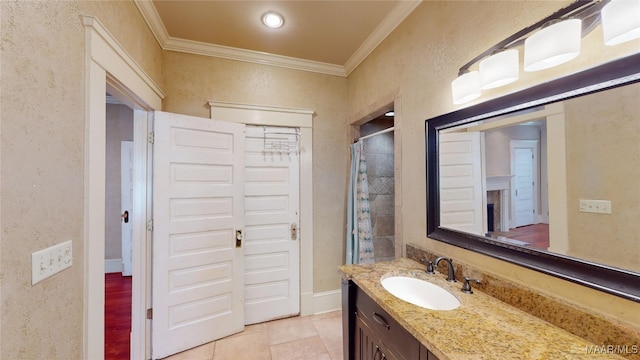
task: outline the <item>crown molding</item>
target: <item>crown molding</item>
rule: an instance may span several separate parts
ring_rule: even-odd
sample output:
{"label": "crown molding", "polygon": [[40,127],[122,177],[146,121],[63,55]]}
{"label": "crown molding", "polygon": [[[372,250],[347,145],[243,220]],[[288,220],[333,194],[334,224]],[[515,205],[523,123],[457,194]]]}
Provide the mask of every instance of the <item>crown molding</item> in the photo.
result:
{"label": "crown molding", "polygon": [[169,36],[167,31],[156,9],[151,0],[133,0],[151,31],[162,49],[172,51],[208,56],[227,59],[281,67],[330,75],[346,77],[384,40],[423,0],[400,1],[396,7],[387,15],[383,21],[347,61],[344,65],[339,65],[307,60],[267,53],[224,46],[177,38]]}
{"label": "crown molding", "polygon": [[343,66],[326,63],[307,60],[267,53],[224,46],[170,37],[162,48],[167,50],[215,57],[220,58],[247,62],[282,67],[292,69],[345,77],[346,75]]}
{"label": "crown molding", "polygon": [[365,60],[368,55],[403,21],[423,0],[402,0],[392,10],[374,30],[370,35],[348,60],[344,65],[346,75],[348,76],[361,62]]}

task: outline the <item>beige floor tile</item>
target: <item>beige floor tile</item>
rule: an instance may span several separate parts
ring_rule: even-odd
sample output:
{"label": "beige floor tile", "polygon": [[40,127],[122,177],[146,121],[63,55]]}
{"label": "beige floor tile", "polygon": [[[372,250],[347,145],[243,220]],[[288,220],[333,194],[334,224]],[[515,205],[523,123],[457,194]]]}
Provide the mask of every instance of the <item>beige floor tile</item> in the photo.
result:
{"label": "beige floor tile", "polygon": [[319,336],[311,337],[293,341],[271,346],[271,355],[274,360],[331,360],[329,353],[326,350]]}
{"label": "beige floor tile", "polygon": [[329,351],[329,353],[331,360],[342,360],[344,359],[343,348],[341,347],[338,349],[334,349]]}
{"label": "beige floor tile", "polygon": [[268,340],[268,336],[266,332],[256,332],[256,333],[239,336],[234,336],[218,340],[216,343],[213,359],[218,360],[271,360]]}
{"label": "beige floor tile", "polygon": [[323,319],[315,320],[313,322],[327,350],[341,349],[343,345],[342,338],[342,321],[341,317],[335,316],[327,318]]}
{"label": "beige floor tile", "polygon": [[291,318],[274,321],[267,323],[267,327],[269,336],[269,345],[275,345],[319,335],[313,323],[312,317],[293,317]]}
{"label": "beige floor tile", "polygon": [[267,328],[266,323],[261,323],[252,325],[245,326],[245,327],[243,331],[233,335],[229,336],[230,337],[234,337],[243,336],[260,332],[266,332]]}
{"label": "beige floor tile", "polygon": [[215,346],[215,342],[211,342],[189,350],[179,353],[169,357],[165,358],[165,360],[211,360],[213,357]]}

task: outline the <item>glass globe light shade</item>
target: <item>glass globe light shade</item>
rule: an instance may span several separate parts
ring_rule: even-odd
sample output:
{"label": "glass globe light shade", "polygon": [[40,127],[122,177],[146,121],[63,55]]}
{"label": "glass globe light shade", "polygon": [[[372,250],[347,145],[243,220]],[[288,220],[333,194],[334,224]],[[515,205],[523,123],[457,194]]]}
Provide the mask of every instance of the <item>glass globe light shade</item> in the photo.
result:
{"label": "glass globe light shade", "polygon": [[528,72],[547,69],[569,61],[578,56],[580,52],[582,27],[580,19],[571,19],[555,23],[543,28],[525,40],[524,59],[524,70]]}
{"label": "glass globe light shade", "polygon": [[613,0],[605,5],[601,11],[601,20],[604,38],[605,45],[615,45],[635,39],[640,38],[640,0]]}
{"label": "glass globe light shade", "polygon": [[454,104],[462,104],[473,100],[479,97],[481,93],[480,86],[480,75],[478,71],[472,71],[461,75],[451,82],[453,100]]}
{"label": "glass globe light shade", "polygon": [[518,50],[514,49],[502,51],[482,60],[479,64],[479,68],[481,84],[481,89],[489,89],[499,87],[516,81],[519,77],[519,55]]}

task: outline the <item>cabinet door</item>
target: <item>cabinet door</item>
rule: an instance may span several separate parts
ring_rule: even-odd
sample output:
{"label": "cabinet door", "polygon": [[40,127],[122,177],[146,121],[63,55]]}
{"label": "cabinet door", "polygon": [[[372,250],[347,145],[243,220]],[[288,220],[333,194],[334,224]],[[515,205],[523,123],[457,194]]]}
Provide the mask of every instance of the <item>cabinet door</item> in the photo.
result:
{"label": "cabinet door", "polygon": [[356,296],[356,306],[357,318],[361,318],[373,331],[375,335],[386,348],[386,353],[392,353],[401,359],[419,359],[420,343],[410,334],[389,314],[373,301],[369,296],[358,288]]}
{"label": "cabinet door", "polygon": [[420,355],[419,359],[422,360],[439,360],[434,354],[427,350],[427,348],[423,345],[421,345],[420,348]]}
{"label": "cabinet door", "polygon": [[363,319],[356,315],[355,328],[355,360],[399,360],[403,359],[399,357],[383,345],[381,341],[375,334]]}

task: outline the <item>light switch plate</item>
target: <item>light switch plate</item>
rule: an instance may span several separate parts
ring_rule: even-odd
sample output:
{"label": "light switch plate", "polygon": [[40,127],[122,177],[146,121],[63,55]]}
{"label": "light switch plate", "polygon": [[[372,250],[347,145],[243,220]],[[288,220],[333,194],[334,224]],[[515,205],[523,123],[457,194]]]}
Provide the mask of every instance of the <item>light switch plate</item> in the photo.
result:
{"label": "light switch plate", "polygon": [[72,241],[70,240],[32,253],[32,285],[33,285],[63,270],[72,266]]}
{"label": "light switch plate", "polygon": [[612,208],[611,201],[605,200],[594,200],[580,199],[580,209],[579,207],[580,212],[596,213],[605,214],[611,214]]}

